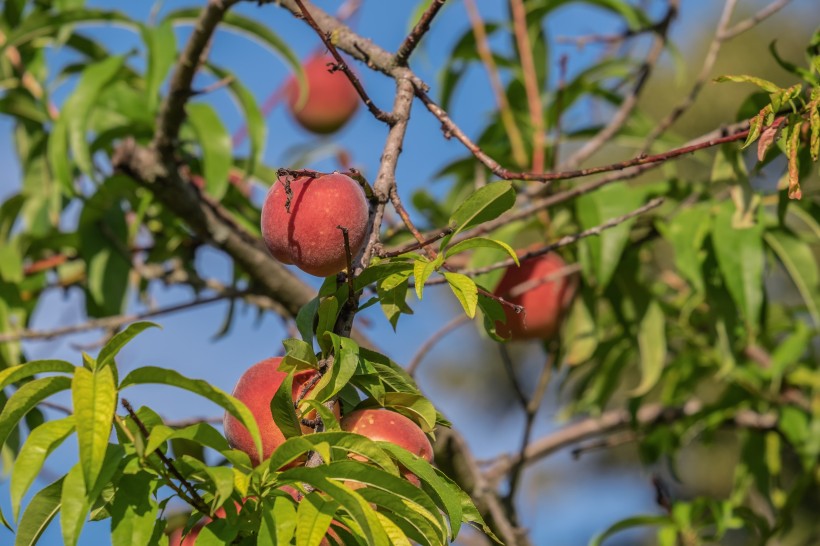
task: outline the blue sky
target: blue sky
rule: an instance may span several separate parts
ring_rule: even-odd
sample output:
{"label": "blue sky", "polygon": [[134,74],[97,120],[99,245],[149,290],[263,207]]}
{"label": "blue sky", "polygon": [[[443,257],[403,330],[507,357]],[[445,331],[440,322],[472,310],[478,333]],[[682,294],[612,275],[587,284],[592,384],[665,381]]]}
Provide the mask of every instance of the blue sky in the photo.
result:
{"label": "blue sky", "polygon": [[[252,308],[239,313],[229,335],[215,343],[211,338],[221,324],[228,305],[221,303],[158,319],[164,329],[147,331],[125,349],[118,360],[122,375],[137,366],[154,365],[172,368],[188,376],[205,379],[229,392],[246,367],[279,351],[286,332],[280,319],[266,314],[259,322]],[[568,455],[558,455],[530,474],[522,492],[524,525],[532,528],[535,544],[585,545],[593,534],[618,519],[640,512],[656,511],[647,472],[631,471],[604,478],[594,471],[585,479],[584,462],[573,462]],[[471,399],[469,391],[442,384],[442,370],[430,366],[458,365],[481,358],[477,330],[468,326],[455,333],[426,360],[419,379],[423,389],[469,440],[480,460],[516,448],[520,432],[518,417],[495,418],[482,411],[482,401]],[[424,185],[441,192],[445,185],[431,181],[431,174],[464,151],[457,142],[443,139],[437,121],[416,102],[398,170],[400,193],[407,202],[414,189]],[[376,307],[364,313],[370,324],[367,333],[393,359],[406,364],[420,344],[459,311],[450,294],[430,290],[424,302],[410,301],[417,314],[402,318],[396,335]],[[289,75],[282,61],[240,35],[219,33],[210,54],[214,63],[231,68],[261,101]],[[387,49],[394,51],[406,34],[416,2],[366,1],[356,23],[357,29]],[[434,97],[440,57],[466,28],[466,16],[461,2],[453,2],[445,8],[411,65],[432,86]],[[331,140],[345,147],[366,175],[374,176],[387,129],[362,108],[351,123]],[[135,388],[123,394],[136,406],[148,405],[169,418],[218,415],[216,407],[200,399],[168,388]],[[476,135],[494,105],[484,71],[473,70],[461,86],[451,114],[468,134]],[[249,2],[238,9],[271,26],[302,58],[318,46],[318,38],[303,24],[273,5],[261,9]],[[546,23],[550,32],[563,35],[617,32],[617,20],[594,8],[575,6],[560,10]],[[294,146],[317,144],[315,139],[293,124],[281,107],[269,115],[268,164],[284,167]],[[44,299],[34,318],[34,327],[44,329],[83,321],[83,308],[77,293],[51,293]],[[95,342],[100,334],[96,332],[53,341],[25,343],[28,358],[62,358],[78,363],[79,353],[75,345]],[[10,137],[10,122],[0,118],[0,158],[7,176],[0,178],[0,200],[14,192],[20,182]],[[685,51],[685,34],[709,18],[703,15],[723,4],[712,0],[684,0],[682,21],[673,34]],[[391,106],[393,81],[360,67],[364,85],[377,104],[386,110]],[[121,28],[87,30],[117,53],[139,46],[138,37]],[[200,270],[219,279],[230,279],[230,264],[220,253],[206,249],[199,257]],[[551,53],[553,67],[562,53],[570,54],[570,72],[581,70],[596,54],[592,46],[581,53],[571,46],[558,46]],[[151,2],[119,2],[112,0],[88,0],[90,5],[125,10],[134,17],[145,20],[151,8]],[[241,126],[241,119],[224,92],[208,96],[231,131]],[[80,539],[83,545],[108,545],[108,522],[88,526]],[[158,304],[178,302],[191,296],[188,290],[158,288],[152,292]],[[55,474],[67,471],[66,461],[73,460],[72,444],[51,457],[48,470]],[[486,20],[501,13],[504,2],[478,2]],[[553,411],[543,411],[536,432],[542,434],[555,426]],[[541,356],[536,347],[521,348],[520,358],[535,364]],[[53,525],[41,544],[61,545],[58,525]],[[160,14],[203,2],[166,1]],[[8,513],[8,483],[0,483],[0,506]],[[325,161],[310,165],[320,170],[336,168],[334,163]],[[177,31],[180,44],[189,35],[188,27]],[[63,63],[67,55],[54,51],[53,60]],[[585,113],[574,112],[575,122],[583,124]],[[54,94],[61,101],[70,85]],[[257,187],[253,197],[261,200],[264,190]],[[0,529],[0,544],[11,536]],[[329,10],[340,2],[320,2]],[[814,0],[802,0],[796,4],[807,7]],[[536,489],[541,480],[547,480],[547,488]],[[567,471],[572,480],[560,479]],[[135,301],[131,309],[141,309]]]}

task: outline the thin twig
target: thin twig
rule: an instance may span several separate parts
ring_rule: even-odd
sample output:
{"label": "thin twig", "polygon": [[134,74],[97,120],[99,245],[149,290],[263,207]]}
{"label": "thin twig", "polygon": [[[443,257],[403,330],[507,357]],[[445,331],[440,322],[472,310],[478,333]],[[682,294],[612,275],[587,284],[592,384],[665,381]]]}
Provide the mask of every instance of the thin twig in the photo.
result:
{"label": "thin twig", "polygon": [[526,165],[526,155],[523,139],[514,117],[496,66],[489,44],[484,24],[474,0],[464,0],[464,5],[467,12],[475,39],[477,52],[487,72],[499,110],[500,117],[510,142],[514,162],[518,165]]}
{"label": "thin twig", "polygon": [[544,170],[544,139],[545,135],[544,124],[543,103],[538,85],[536,69],[527,27],[526,10],[523,0],[509,0],[513,23],[513,28],[520,58],[523,77],[533,135],[533,145],[531,169],[536,172]]}
{"label": "thin twig", "polygon": [[394,257],[425,247],[453,233],[454,229],[451,227],[447,227],[439,232],[419,241],[413,242],[392,250],[383,250],[379,253],[379,257],[385,258]]}
{"label": "thin twig", "polygon": [[364,89],[358,78],[353,72],[341,56],[330,38],[330,34],[322,29],[318,24],[307,8],[302,0],[294,0],[299,7],[303,16],[308,24],[315,30],[337,63],[335,68],[344,72],[364,103],[375,118],[390,125],[396,122],[393,115],[378,108]]}
{"label": "thin twig", "polygon": [[637,104],[643,89],[666,44],[668,28],[678,12],[679,0],[669,0],[666,14],[656,30],[656,37],[647,56],[639,69],[636,80],[630,92],[623,100],[617,111],[613,114],[608,124],[567,159],[560,169],[574,169],[599,150],[617,134],[629,118]]}
{"label": "thin twig", "polygon": [[749,30],[764,20],[773,15],[786,6],[792,0],[776,0],[761,10],[751,17],[736,24],[724,32],[721,37],[724,41],[733,38],[738,35]]}
{"label": "thin twig", "polygon": [[172,152],[185,116],[185,105],[192,94],[192,85],[195,74],[204,60],[204,54],[217,27],[230,7],[240,0],[209,0],[196,22],[190,37],[178,60],[170,82],[168,93],[162,105],[157,123],[157,131],[152,145],[164,155]]}
{"label": "thin twig", "polygon": [[[159,458],[167,469],[180,483],[187,491],[193,502],[192,506],[204,514],[210,515],[210,508],[190,482],[183,477],[170,459],[159,449],[153,451]],[[140,419],[129,402],[123,398],[121,403],[137,426],[146,441],[149,438],[150,434],[144,423]],[[172,481],[169,478],[168,482],[171,487],[176,488]],[[151,454],[146,453],[146,457]]]}
{"label": "thin twig", "polygon": [[673,108],[667,116],[657,124],[650,133],[639,153],[646,153],[651,147],[654,142],[688,110],[694,105],[696,99],[707,80],[717,60],[722,45],[725,40],[724,35],[736,6],[738,0],[726,0],[718,25],[699,74],[686,98]]}
{"label": "thin twig", "polygon": [[[539,439],[528,446],[523,457],[527,465],[542,459],[562,449],[586,440],[636,426],[643,427],[674,422],[684,418],[693,416],[703,410],[703,402],[693,399],[681,407],[666,407],[660,404],[651,404],[641,407],[636,414],[627,409],[615,409],[604,412],[600,417],[586,418],[566,426]],[[749,410],[740,410],[733,415],[727,417],[726,421],[742,428],[762,430],[770,430],[776,426],[777,415],[766,413],[762,414]],[[509,454],[502,457],[484,473],[491,484],[507,474],[514,464],[518,464],[520,457],[516,454]]]}
{"label": "thin twig", "polygon": [[461,131],[441,108],[424,93],[417,90],[416,94],[434,115],[442,121],[443,129],[457,138],[496,175],[503,179],[543,181],[553,181],[579,178],[597,174],[615,171],[621,171],[630,167],[660,163],[689,154],[699,150],[743,139],[748,135],[748,123],[744,122],[745,129],[733,133],[653,155],[641,155],[625,161],[580,169],[561,171],[552,173],[516,172],[504,169],[488,156]]}
{"label": "thin twig", "polygon": [[551,376],[553,357],[557,349],[552,347],[538,378],[535,391],[530,398],[524,393],[517,379],[507,346],[499,343],[499,350],[506,370],[523,410],[525,414],[525,424],[518,455],[518,462],[510,468],[508,482],[508,492],[504,499],[512,518],[514,518],[515,513],[512,509],[516,491],[523,469],[525,460],[524,455],[531,439],[535,418],[543,400]]}
{"label": "thin twig", "polygon": [[[580,240],[588,237],[600,235],[603,231],[613,228],[663,204],[665,198],[657,197],[640,207],[628,213],[611,219],[601,224],[572,235],[565,236],[554,242],[525,253],[517,257],[520,263],[546,254],[559,248],[573,244]],[[515,260],[510,258],[482,267],[460,271],[459,273],[472,277],[484,274],[498,269],[507,268],[515,265]],[[425,282],[425,286],[445,283],[446,279],[434,278]]]}
{"label": "thin twig", "polygon": [[147,311],[146,312],[95,319],[82,323],[50,330],[24,330],[0,333],[0,343],[23,340],[48,340],[67,335],[98,329],[114,329],[129,323],[196,307],[224,300],[235,296],[223,295],[214,296],[195,300]]}
{"label": "thin twig", "polygon": [[409,58],[420,42],[422,38],[429,30],[432,20],[443,6],[446,0],[433,0],[431,4],[421,16],[415,26],[402,43],[398,49],[395,58],[396,63],[400,65],[406,65]]}
{"label": "thin twig", "polygon": [[471,321],[466,315],[459,315],[450,321],[428,338],[419,348],[409,363],[406,369],[409,375],[414,376],[423,359],[432,348],[448,334],[462,325]]}

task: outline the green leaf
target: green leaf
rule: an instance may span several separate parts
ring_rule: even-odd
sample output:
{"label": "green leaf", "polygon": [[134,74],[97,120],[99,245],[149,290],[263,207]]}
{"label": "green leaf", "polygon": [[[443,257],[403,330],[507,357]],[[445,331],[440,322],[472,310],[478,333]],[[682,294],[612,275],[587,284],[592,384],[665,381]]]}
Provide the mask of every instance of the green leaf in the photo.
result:
{"label": "green leaf", "polygon": [[61,528],[64,542],[66,546],[75,546],[91,508],[122,463],[125,451],[121,446],[114,444],[108,444],[102,467],[96,484],[87,488],[83,474],[83,469],[80,463],[74,466],[66,476],[63,485],[61,499]]}
{"label": "green leaf", "polygon": [[469,228],[496,218],[511,208],[515,202],[515,191],[509,181],[498,181],[486,185],[478,189],[459,205],[450,218],[450,224],[454,229],[454,233],[442,240],[441,249],[445,248],[451,237]]}
{"label": "green leaf", "polygon": [[358,434],[346,432],[319,432],[311,434],[290,438],[277,448],[270,460],[269,469],[274,471],[298,459],[310,451],[317,450],[318,445],[325,444],[330,446],[333,457],[346,459],[350,453],[371,461],[392,474],[398,475],[398,469],[393,461],[376,442]]}
{"label": "green leaf", "polygon": [[6,241],[0,248],[0,280],[13,284],[21,283],[24,277],[23,271],[22,257],[16,237],[11,241]]}
{"label": "green leaf", "polygon": [[[329,464],[313,468],[293,468],[283,472],[280,476],[281,481],[299,482],[306,483],[326,493],[333,499],[339,502],[343,510],[347,512],[361,528],[361,532],[368,544],[389,544],[389,540],[384,531],[373,509],[360,494],[330,478],[336,478],[340,476],[331,473]],[[413,486],[405,482],[409,487]],[[395,479],[401,481],[400,477]],[[359,463],[352,463],[363,466]]]}
{"label": "green leaf", "polygon": [[61,505],[61,494],[65,477],[62,477],[37,493],[28,505],[20,521],[14,544],[16,546],[34,546],[57,513],[59,512]]}
{"label": "green leaf", "polygon": [[465,275],[459,273],[443,272],[446,279],[454,294],[463,307],[466,314],[469,318],[474,318],[478,302],[478,288],[474,281]]}
{"label": "green leaf", "polygon": [[147,109],[151,112],[157,111],[160,94],[160,88],[177,56],[177,49],[176,40],[172,24],[168,21],[165,21],[154,27],[140,24],[140,31],[147,50],[147,67],[145,73],[145,90]]}
{"label": "green leaf", "polygon": [[203,166],[203,173],[205,180],[205,191],[211,197],[218,200],[223,197],[229,186],[229,175],[232,163],[232,148],[230,136],[213,107],[203,103],[194,103],[186,105],[187,119],[197,137],[202,154]]}
{"label": "green leaf", "polygon": [[76,369],[72,383],[72,393],[81,465],[86,486],[90,490],[95,484],[104,461],[113,422],[118,396],[113,370],[109,365],[92,372],[82,368]]}
{"label": "green leaf", "polygon": [[398,273],[389,276],[382,280],[377,286],[377,291],[380,305],[384,314],[388,319],[394,330],[402,313],[407,314],[413,314],[413,310],[409,306],[406,301],[409,281],[408,278],[410,271]]}
{"label": "green leaf", "polygon": [[478,305],[482,312],[483,316],[483,326],[485,331],[493,340],[501,342],[506,340],[498,334],[497,327],[497,323],[506,324],[507,316],[502,304],[496,300],[482,294],[478,294]]}
{"label": "green leaf", "polygon": [[[219,28],[223,30],[233,31],[246,36],[266,46],[275,53],[279,55],[293,71],[301,85],[305,85],[304,73],[299,58],[288,45],[286,41],[282,39],[263,22],[229,11],[223,15]],[[188,8],[175,11],[168,14],[165,20],[177,22],[186,21],[193,23],[201,16],[201,8]]]}
{"label": "green leaf", "polygon": [[318,369],[318,361],[314,352],[313,347],[310,343],[293,338],[282,340],[282,343],[285,348],[286,352],[285,356],[279,366],[280,371],[288,372],[292,370],[297,370]]}
{"label": "green leaf", "polygon": [[[593,280],[598,290],[602,291],[608,286],[617,267],[629,238],[629,232],[635,220],[634,218],[611,229],[606,230],[596,237],[588,237],[580,242],[580,261],[587,280]],[[576,199],[576,208],[579,224],[582,229],[592,228],[610,219],[627,213],[639,207],[643,201],[643,192],[622,184],[610,184]]]}
{"label": "green leaf", "polygon": [[77,367],[68,362],[60,360],[37,360],[20,365],[11,367],[0,371],[0,390],[4,389],[14,383],[41,373],[73,373]]}
{"label": "green leaf", "polygon": [[715,247],[717,260],[727,288],[733,299],[739,308],[752,334],[756,333],[759,326],[760,314],[763,302],[763,288],[762,281],[764,257],[763,252],[763,225],[759,222],[749,228],[740,229],[733,227],[734,208],[733,203],[726,201],[715,215],[712,239]]}
{"label": "green leaf", "polygon": [[125,56],[113,56],[93,64],[88,65],[83,72],[78,83],[71,96],[66,100],[61,109],[58,124],[65,122],[67,130],[69,142],[74,159],[81,171],[90,177],[94,177],[94,168],[88,143],[88,125],[92,110],[97,106],[100,95],[111,83],[119,73],[125,62]]}
{"label": "green leaf", "polygon": [[608,538],[623,530],[644,526],[659,526],[671,523],[669,516],[635,516],[620,521],[610,526],[607,530],[593,538],[588,546],[599,546]]}
{"label": "green leaf", "polygon": [[142,332],[151,327],[162,328],[158,324],[145,321],[131,323],[126,329],[113,336],[109,341],[101,350],[97,358],[97,367],[101,368],[113,363],[116,356],[125,345]]}
{"label": "green leaf", "polygon": [[658,302],[654,300],[648,305],[646,312],[639,325],[638,338],[640,357],[641,381],[639,385],[629,393],[633,396],[642,396],[651,390],[658,382],[662,374],[666,358],[666,333],[665,316],[663,310]]}
{"label": "green leaf", "polygon": [[33,380],[24,384],[9,398],[0,414],[0,446],[5,443],[14,428],[24,416],[41,402],[53,394],[71,388],[71,379],[63,376],[52,376]]}
{"label": "green leaf", "polygon": [[337,319],[340,307],[339,302],[335,296],[329,297],[321,301],[318,312],[318,322],[316,330],[316,338],[323,354],[328,356],[330,349],[328,338],[325,337],[325,332],[332,332]]}
{"label": "green leaf", "polygon": [[316,492],[312,492],[304,497],[299,503],[296,515],[296,528],[295,532],[296,546],[319,546],[328,530],[339,503],[333,500],[324,498]]}
{"label": "green leaf", "polygon": [[702,250],[703,244],[711,229],[711,204],[706,203],[683,209],[667,222],[664,236],[671,244],[675,253],[675,263],[679,271],[699,293],[705,293],[705,285],[702,272],[702,264],[705,258],[705,254]]}
{"label": "green leaf", "polygon": [[120,385],[120,391],[133,385],[148,384],[162,384],[183,389],[203,397],[215,403],[239,420],[249,432],[260,457],[262,452],[262,444],[258,426],[254,417],[245,404],[212,385],[206,381],[190,379],[174,371],[156,367],[143,367],[134,370],[126,376]]}
{"label": "green leaf", "polygon": [[313,333],[314,323],[319,307],[319,299],[317,296],[299,309],[296,320],[298,330],[303,340],[307,343],[312,344],[314,335]]}
{"label": "green leaf", "polygon": [[502,241],[483,237],[476,237],[459,242],[447,249],[445,253],[445,258],[448,258],[459,253],[478,248],[495,248],[507,253],[514,261],[517,266],[520,266],[517,255],[514,249],[506,243]]}
{"label": "green leaf", "polygon": [[208,67],[221,81],[230,78],[228,85],[229,89],[244,113],[250,145],[250,151],[245,166],[245,176],[250,177],[254,172],[257,165],[263,162],[267,132],[264,116],[253,95],[241,82],[228,71],[208,63]]}
{"label": "green leaf", "polygon": [[23,446],[12,469],[9,488],[10,492],[12,511],[12,517],[17,520],[22,499],[40,472],[46,459],[74,430],[75,424],[73,415],[65,418],[47,422],[34,429]]}
{"label": "green leaf", "polygon": [[820,286],[820,273],[811,246],[782,230],[772,230],[765,233],[764,238],[769,247],[774,251],[788,273],[798,290],[811,316],[816,328],[820,328],[820,296],[817,291]]}
{"label": "green leaf", "polygon": [[63,484],[61,498],[61,511],[60,522],[64,546],[75,546],[79,537],[87,515],[90,509],[90,503],[87,497],[87,490],[83,475],[83,467],[78,462],[68,473],[65,477]]}
{"label": "green leaf", "polygon": [[442,478],[427,461],[390,442],[380,442],[381,447],[395,457],[400,464],[418,477],[425,486],[424,490],[443,508],[448,517],[451,527],[451,538],[457,538],[463,515],[458,486]]}
{"label": "green leaf", "polygon": [[323,402],[336,395],[352,378],[358,366],[359,356],[359,347],[352,339],[339,337],[335,334],[329,332],[325,334],[331,341],[334,351],[334,361],[332,366],[322,377],[308,397]]}
{"label": "green leaf", "polygon": [[413,271],[415,291],[418,298],[421,301],[423,294],[424,285],[430,276],[436,269],[436,262],[428,260],[422,257],[420,257],[414,261],[414,267]]}
{"label": "green leaf", "polygon": [[128,230],[121,202],[122,184],[132,183],[120,175],[108,179],[86,203],[80,215],[79,226],[77,230],[79,255],[87,265],[86,270],[86,280],[87,290],[86,305],[89,316],[98,317],[120,314],[124,307],[128,290],[131,267],[130,255],[126,256],[128,241]]}
{"label": "green leaf", "polygon": [[757,77],[746,75],[724,75],[714,79],[714,81],[720,83],[724,82],[747,83],[751,83],[770,93],[777,93],[782,91],[782,88],[771,82]]}
{"label": "green leaf", "polygon": [[257,546],[286,546],[291,544],[296,525],[296,509],[292,500],[282,495],[277,495],[271,499],[268,495],[262,501],[262,513]]}
{"label": "green leaf", "polygon": [[158,505],[153,496],[155,486],[154,477],[146,471],[131,475],[125,475],[119,480],[111,509],[111,538],[113,546],[139,546],[151,543],[154,527],[158,512]]}
{"label": "green leaf", "polygon": [[187,440],[220,452],[230,449],[229,444],[222,434],[209,424],[205,423],[198,423],[178,430],[162,425],[157,425],[152,428],[147,442],[145,448],[145,453],[151,453],[163,446],[166,442],[178,439]]}
{"label": "green leaf", "polygon": [[293,371],[291,371],[279,386],[270,403],[270,410],[275,424],[281,431],[285,438],[289,438],[302,435],[301,425],[295,411],[293,399]]}
{"label": "green leaf", "polygon": [[28,42],[44,36],[48,36],[73,23],[116,23],[123,26],[134,27],[133,21],[122,13],[114,11],[94,9],[72,9],[70,10],[52,12],[42,11],[33,14],[26,18],[21,24],[14,27],[12,31],[8,34],[7,39],[0,47],[0,53],[13,46],[19,46]]}

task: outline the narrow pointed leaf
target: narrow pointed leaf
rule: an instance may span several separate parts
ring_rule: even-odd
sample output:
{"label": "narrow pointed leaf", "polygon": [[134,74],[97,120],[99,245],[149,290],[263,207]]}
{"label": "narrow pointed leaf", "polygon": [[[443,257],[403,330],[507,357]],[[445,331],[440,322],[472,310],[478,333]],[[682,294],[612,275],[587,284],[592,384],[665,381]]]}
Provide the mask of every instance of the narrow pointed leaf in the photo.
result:
{"label": "narrow pointed leaf", "polygon": [[474,318],[478,302],[478,291],[477,286],[474,281],[465,275],[459,273],[443,272],[445,277],[454,294],[463,307],[466,314],[469,318]]}
{"label": "narrow pointed leaf", "polygon": [[319,546],[329,527],[339,503],[321,496],[314,491],[303,498],[299,503],[296,515],[296,527],[295,532],[296,546]]}
{"label": "narrow pointed leaf", "polygon": [[131,324],[122,331],[113,336],[109,342],[102,348],[97,358],[97,366],[101,368],[111,363],[122,348],[135,337],[147,329],[152,327],[161,328],[158,324],[146,321],[136,322]]}
{"label": "narrow pointed leaf", "polygon": [[146,384],[162,384],[183,389],[203,397],[215,403],[235,417],[247,428],[260,456],[262,452],[262,444],[258,426],[254,417],[245,404],[212,385],[206,381],[187,378],[175,371],[156,367],[142,367],[131,372],[123,380],[120,386],[121,390],[133,385]]}
{"label": "narrow pointed leaf", "polygon": [[7,401],[0,416],[0,445],[6,442],[10,433],[23,417],[41,402],[53,394],[71,388],[71,379],[63,376],[53,376],[33,380],[21,386]]}
{"label": "narrow pointed leaf", "polygon": [[74,417],[70,416],[59,420],[46,422],[32,431],[22,448],[12,469],[9,487],[10,491],[12,510],[12,517],[17,521],[20,505],[24,496],[40,472],[46,459],[56,447],[60,445],[74,430]]}
{"label": "narrow pointed leaf", "polygon": [[72,397],[76,421],[77,436],[79,445],[80,463],[87,488],[91,489],[96,482],[104,460],[112,427],[118,397],[113,369],[108,366],[99,368],[94,373],[81,367],[76,370],[72,384]]}
{"label": "narrow pointed leaf", "polygon": [[26,508],[20,521],[14,544],[16,546],[34,546],[60,509],[61,505],[61,494],[63,486],[64,476],[37,493]]}
{"label": "narrow pointed leaf", "polygon": [[205,180],[205,191],[211,198],[218,199],[223,197],[229,185],[229,175],[232,162],[232,149],[230,136],[215,110],[209,105],[202,103],[187,104],[186,110],[188,115],[187,119],[196,134],[201,149],[203,162],[203,173]]}

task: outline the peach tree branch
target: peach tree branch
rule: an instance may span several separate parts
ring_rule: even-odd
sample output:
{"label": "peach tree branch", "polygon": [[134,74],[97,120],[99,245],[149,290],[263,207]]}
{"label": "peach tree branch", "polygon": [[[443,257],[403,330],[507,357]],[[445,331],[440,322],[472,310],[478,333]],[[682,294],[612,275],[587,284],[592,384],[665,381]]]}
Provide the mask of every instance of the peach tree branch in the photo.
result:
{"label": "peach tree branch", "polygon": [[82,323],[48,330],[23,330],[0,333],[0,343],[24,340],[37,340],[44,341],[68,335],[99,329],[113,330],[133,322],[186,310],[233,298],[242,296],[242,291],[235,294],[223,294],[202,298],[138,313],[113,316],[90,320]]}
{"label": "peach tree branch", "polygon": [[[629,409],[615,409],[606,411],[601,416],[581,419],[541,438],[529,445],[523,456],[524,465],[528,465],[547,457],[556,452],[581,442],[635,427],[648,427],[666,423],[671,423],[697,414],[703,410],[704,405],[700,400],[694,399],[679,407],[668,407],[661,404],[653,404],[643,405],[634,415]],[[725,422],[741,428],[757,430],[771,430],[777,426],[777,416],[769,413],[760,413],[749,410],[740,410],[734,414],[726,417]],[[510,468],[522,459],[518,454],[508,454],[501,457],[485,471],[485,478],[494,484],[509,472]]]}

